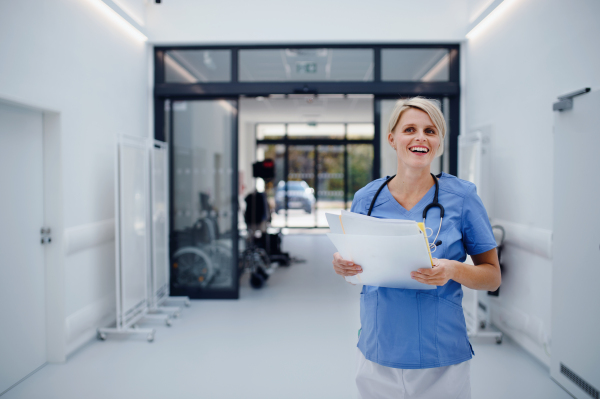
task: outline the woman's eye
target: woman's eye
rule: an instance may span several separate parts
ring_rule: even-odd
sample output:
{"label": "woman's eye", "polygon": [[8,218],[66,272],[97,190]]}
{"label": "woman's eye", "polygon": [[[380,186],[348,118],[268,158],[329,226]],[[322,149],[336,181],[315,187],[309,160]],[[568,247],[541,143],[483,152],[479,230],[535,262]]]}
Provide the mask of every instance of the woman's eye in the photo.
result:
{"label": "woman's eye", "polygon": [[405,132],[410,133],[414,132],[414,128],[410,127],[411,128],[407,128],[406,127]]}
{"label": "woman's eye", "polygon": [[431,134],[435,134],[435,131],[431,129],[427,129],[426,132],[426,133]]}

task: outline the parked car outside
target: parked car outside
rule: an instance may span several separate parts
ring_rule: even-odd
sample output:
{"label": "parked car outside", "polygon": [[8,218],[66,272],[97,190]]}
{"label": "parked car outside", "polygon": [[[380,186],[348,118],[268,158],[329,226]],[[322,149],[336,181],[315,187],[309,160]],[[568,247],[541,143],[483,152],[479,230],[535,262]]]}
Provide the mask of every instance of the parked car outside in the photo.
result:
{"label": "parked car outside", "polygon": [[[308,186],[308,184],[304,181],[288,181],[287,183],[288,209],[302,209],[307,213],[312,213],[315,202],[314,189]],[[280,181],[276,187],[275,196],[275,212],[278,213],[281,209],[285,209],[284,203],[285,201],[286,183],[284,181]]]}

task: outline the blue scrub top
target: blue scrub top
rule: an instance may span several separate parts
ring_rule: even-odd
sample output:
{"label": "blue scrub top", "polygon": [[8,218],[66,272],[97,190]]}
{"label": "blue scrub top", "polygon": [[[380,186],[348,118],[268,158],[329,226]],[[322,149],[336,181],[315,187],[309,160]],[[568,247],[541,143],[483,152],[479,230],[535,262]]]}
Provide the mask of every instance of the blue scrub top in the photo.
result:
{"label": "blue scrub top", "polygon": [[[418,290],[363,286],[360,302],[361,331],[358,346],[366,359],[384,366],[405,369],[417,369],[447,366],[471,359],[473,352],[468,339],[462,305],[463,292],[460,283],[451,280],[434,290]],[[464,262],[467,254],[476,255],[497,247],[486,211],[481,200],[477,194],[475,185],[444,172],[439,179],[439,203],[446,209],[438,240],[443,241],[432,254],[433,258],[448,259]],[[381,190],[370,216],[380,218],[414,220],[422,223],[423,209],[433,201],[435,184],[409,212],[403,208],[392,195],[387,186]],[[366,215],[375,193],[388,177],[371,182],[356,193],[350,211]],[[440,213],[438,208],[431,208],[427,215],[425,226],[434,230],[429,242],[434,239],[439,227]]]}

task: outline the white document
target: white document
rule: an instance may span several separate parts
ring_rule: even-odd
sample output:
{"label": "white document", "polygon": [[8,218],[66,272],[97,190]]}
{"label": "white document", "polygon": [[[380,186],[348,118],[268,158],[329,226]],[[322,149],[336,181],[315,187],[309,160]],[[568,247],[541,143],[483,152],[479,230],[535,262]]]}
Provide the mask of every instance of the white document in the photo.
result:
{"label": "white document", "polygon": [[332,213],[325,213],[326,217],[331,233],[338,234],[344,234],[344,232],[342,228],[340,219],[340,215],[330,214]]}
{"label": "white document", "polygon": [[363,272],[351,277],[346,277],[347,281],[356,284],[362,284],[382,287],[412,289],[422,289],[427,290],[436,289],[436,286],[421,283],[411,278],[410,273],[421,268],[431,268],[431,260],[425,238],[422,233],[400,236],[353,235],[347,234],[336,234],[330,233],[328,236],[344,259],[351,260],[362,267]]}
{"label": "white document", "polygon": [[[412,220],[390,219],[380,219],[373,217],[342,210],[339,219],[341,215],[341,225],[344,234],[359,235],[397,236],[402,236],[419,234],[420,230],[416,222]],[[331,233],[336,233],[332,229]]]}

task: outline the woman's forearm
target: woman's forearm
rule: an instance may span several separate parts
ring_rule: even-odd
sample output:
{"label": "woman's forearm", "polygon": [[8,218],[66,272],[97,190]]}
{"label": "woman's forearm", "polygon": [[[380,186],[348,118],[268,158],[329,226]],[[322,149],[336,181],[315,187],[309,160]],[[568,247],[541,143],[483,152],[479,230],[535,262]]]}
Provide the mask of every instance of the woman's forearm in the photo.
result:
{"label": "woman's forearm", "polygon": [[499,267],[493,264],[487,263],[483,263],[476,266],[456,261],[453,261],[454,270],[452,279],[457,282],[471,289],[493,291],[497,290],[501,283],[501,276]]}

